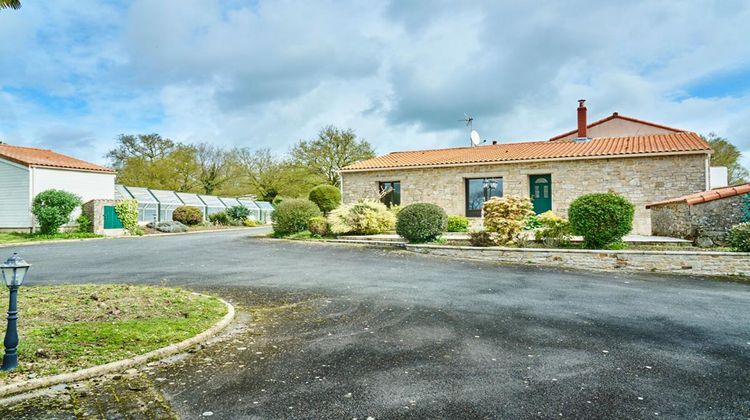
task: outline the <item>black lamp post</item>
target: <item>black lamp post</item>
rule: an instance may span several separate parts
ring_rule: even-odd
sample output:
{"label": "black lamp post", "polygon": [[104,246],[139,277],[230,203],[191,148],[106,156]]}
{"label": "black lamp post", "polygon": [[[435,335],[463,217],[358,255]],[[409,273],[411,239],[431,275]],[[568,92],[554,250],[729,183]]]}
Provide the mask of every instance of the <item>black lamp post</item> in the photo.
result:
{"label": "black lamp post", "polygon": [[4,341],[5,352],[0,370],[3,371],[11,370],[17,367],[17,349],[19,340],[17,330],[17,295],[18,289],[22,284],[30,265],[23,260],[16,252],[10,257],[0,267],[4,281],[10,292],[9,297],[9,306],[7,320],[7,328]]}

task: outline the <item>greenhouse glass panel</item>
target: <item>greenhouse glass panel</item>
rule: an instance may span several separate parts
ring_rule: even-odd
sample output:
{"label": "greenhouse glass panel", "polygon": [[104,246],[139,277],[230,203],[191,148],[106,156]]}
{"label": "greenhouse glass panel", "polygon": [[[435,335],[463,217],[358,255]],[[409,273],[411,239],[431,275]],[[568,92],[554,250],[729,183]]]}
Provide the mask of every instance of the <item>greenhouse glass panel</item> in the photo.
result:
{"label": "greenhouse glass panel", "polygon": [[222,201],[217,196],[203,195],[198,195],[201,199],[206,205],[207,215],[209,215],[225,211],[226,207]]}
{"label": "greenhouse glass panel", "polygon": [[239,198],[238,200],[243,206],[247,207],[250,211],[250,218],[256,221],[261,221],[261,210],[253,201],[245,199]]}
{"label": "greenhouse glass panel", "polygon": [[172,221],[172,215],[175,209],[183,205],[182,201],[179,198],[174,191],[149,189],[150,191],[159,203],[159,221]]}
{"label": "greenhouse glass panel", "polygon": [[116,184],[115,187],[115,199],[118,200],[129,199],[133,199],[133,197],[128,191],[125,186],[120,184]]}
{"label": "greenhouse glass panel", "polygon": [[133,198],[138,202],[138,222],[145,223],[158,221],[158,202],[150,192],[148,189],[140,187],[130,187],[122,186],[130,195]]}
{"label": "greenhouse glass panel", "polygon": [[263,223],[269,223],[271,220],[271,216],[274,210],[273,206],[270,202],[260,201],[254,201],[261,211],[261,217],[260,221]]}
{"label": "greenhouse glass panel", "polygon": [[203,219],[206,220],[206,207],[205,203],[201,200],[197,194],[193,193],[176,192],[176,194],[179,198],[185,205],[192,206],[196,207],[200,209],[203,215]]}

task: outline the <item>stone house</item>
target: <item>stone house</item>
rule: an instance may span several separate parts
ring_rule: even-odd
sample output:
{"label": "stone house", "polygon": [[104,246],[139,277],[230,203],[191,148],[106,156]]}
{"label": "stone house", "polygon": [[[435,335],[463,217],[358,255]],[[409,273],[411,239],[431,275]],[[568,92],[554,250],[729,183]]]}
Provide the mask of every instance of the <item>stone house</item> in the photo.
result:
{"label": "stone house", "polygon": [[646,206],[651,212],[651,218],[652,234],[683,238],[693,240],[700,246],[725,245],[725,237],[730,228],[736,224],[746,221],[750,221],[750,183],[742,185],[720,188],[682,196],[652,203]]}
{"label": "stone house", "polygon": [[586,108],[581,100],[578,109],[578,129],[544,141],[501,143],[468,147],[396,152],[358,162],[341,169],[341,186],[344,203],[365,199],[379,199],[387,204],[405,205],[416,202],[429,202],[441,206],[450,215],[481,217],[481,204],[491,197],[509,194],[530,196],[537,213],[551,210],[565,218],[571,201],[585,193],[613,191],[627,197],[635,206],[634,234],[651,234],[651,219],[645,205],[671,197],[703,191],[710,187],[709,159],[711,148],[698,134],[616,114],[590,124],[586,120]]}

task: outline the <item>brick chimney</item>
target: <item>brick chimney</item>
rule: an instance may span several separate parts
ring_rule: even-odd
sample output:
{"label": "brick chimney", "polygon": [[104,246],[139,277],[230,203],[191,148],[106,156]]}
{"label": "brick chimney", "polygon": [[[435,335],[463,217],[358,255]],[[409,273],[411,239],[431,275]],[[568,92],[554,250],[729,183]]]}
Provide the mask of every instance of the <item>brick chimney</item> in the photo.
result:
{"label": "brick chimney", "polygon": [[577,136],[578,138],[583,139],[587,138],[587,109],[584,104],[586,99],[579,99],[579,105],[577,109],[577,121],[578,125]]}

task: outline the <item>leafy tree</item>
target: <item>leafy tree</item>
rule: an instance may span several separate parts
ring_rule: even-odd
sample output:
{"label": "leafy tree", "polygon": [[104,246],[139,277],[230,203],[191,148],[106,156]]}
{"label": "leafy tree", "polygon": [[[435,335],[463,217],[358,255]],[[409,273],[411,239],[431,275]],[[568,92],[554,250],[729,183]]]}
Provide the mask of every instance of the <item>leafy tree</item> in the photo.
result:
{"label": "leafy tree", "polygon": [[330,184],[338,186],[340,182],[339,169],[357,161],[371,158],[375,156],[372,146],[363,139],[358,139],[352,129],[342,130],[332,126],[327,126],[320,130],[317,138],[312,140],[301,140],[294,146],[290,152],[293,162],[297,165],[305,168],[322,177]]}
{"label": "leafy tree", "polygon": [[21,8],[21,5],[20,0],[0,0],[0,9],[10,8],[12,9],[16,9],[16,10]]}
{"label": "leafy tree", "polygon": [[107,154],[106,157],[110,158],[115,168],[121,168],[129,159],[134,158],[141,159],[150,162],[163,159],[175,149],[176,145],[172,140],[162,138],[159,134],[151,134],[127,135],[121,134],[117,139],[118,146]]}
{"label": "leafy tree", "polygon": [[202,143],[194,146],[195,154],[195,159],[199,169],[198,178],[202,191],[207,194],[211,194],[229,179],[231,175],[230,153],[228,153],[223,149],[206,143]]}
{"label": "leafy tree", "polygon": [[710,145],[714,151],[711,157],[711,166],[725,166],[728,170],[728,181],[730,185],[735,185],[747,182],[750,178],[750,172],[740,164],[740,159],[742,155],[739,149],[725,138],[719,136],[714,133],[709,133],[707,137],[702,136]]}
{"label": "leafy tree", "polygon": [[238,176],[249,191],[266,201],[271,201],[278,195],[289,197],[302,197],[313,187],[323,182],[322,178],[304,169],[289,163],[272,154],[269,149],[252,150],[245,148],[234,150],[233,157],[237,160],[238,170]]}

